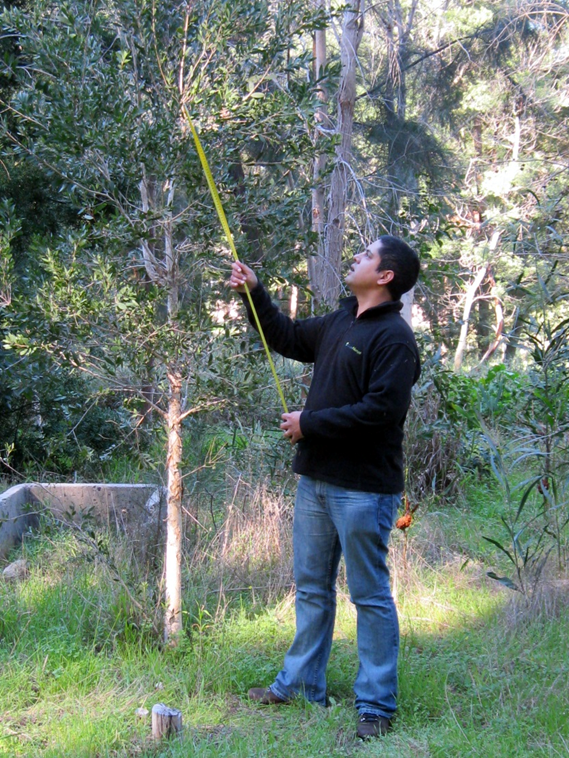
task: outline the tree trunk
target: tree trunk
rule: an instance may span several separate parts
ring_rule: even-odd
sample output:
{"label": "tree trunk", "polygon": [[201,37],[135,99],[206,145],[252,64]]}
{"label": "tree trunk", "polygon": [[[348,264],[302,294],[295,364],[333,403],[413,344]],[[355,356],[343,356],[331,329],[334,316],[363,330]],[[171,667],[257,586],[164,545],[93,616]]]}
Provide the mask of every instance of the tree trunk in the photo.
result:
{"label": "tree trunk", "polygon": [[412,327],[412,308],[414,300],[414,288],[402,295],[401,300],[403,304],[403,308],[401,314],[405,321]]}
{"label": "tree trunk", "polygon": [[388,148],[388,177],[391,187],[390,199],[385,209],[388,216],[385,226],[392,227],[396,234],[402,197],[416,194],[418,190],[418,180],[415,169],[406,156],[407,139],[401,139],[401,133],[405,133],[406,110],[407,102],[406,68],[409,55],[408,50],[409,39],[418,3],[418,0],[413,0],[407,11],[406,19],[400,0],[388,0],[384,21],[388,62],[388,68],[383,101],[386,109],[386,124],[390,137]]}
{"label": "tree trunk", "polygon": [[[175,645],[177,638],[182,632],[181,587],[182,543],[182,479],[181,472],[182,450],[181,420],[182,410],[182,377],[173,357],[167,372],[169,386],[168,407],[166,416],[168,443],[166,469],[167,481],[167,534],[164,572],[165,582],[165,603],[164,636],[165,642]],[[161,195],[157,189],[157,183],[147,176],[143,165],[143,177],[139,186],[144,213],[152,213],[160,203],[163,220],[161,226],[152,228],[152,239],[162,235],[163,245],[163,256],[159,259],[156,244],[143,239],[141,244],[147,275],[150,281],[162,285],[166,291],[168,323],[176,328],[179,305],[179,253],[174,243],[173,226],[173,208],[175,196],[175,185],[173,179],[167,179],[162,185]]]}
{"label": "tree trunk", "polygon": [[[312,201],[312,230],[318,235],[317,250],[316,256],[310,257],[308,261],[308,271],[309,279],[316,303],[323,302],[323,295],[321,287],[326,264],[325,245],[325,195],[323,179],[326,163],[326,155],[322,153],[316,156],[314,163]],[[314,138],[316,145],[320,138],[320,127],[328,124],[327,101],[327,92],[323,79],[326,63],[326,28],[315,31],[314,40],[314,79],[318,82],[317,93],[320,104],[315,115],[317,125]],[[326,0],[318,0],[318,8],[324,8]]]}
{"label": "tree trunk", "polygon": [[521,139],[521,116],[523,113],[525,106],[524,98],[522,96],[518,96],[515,101],[513,109],[514,119],[514,130],[512,150],[512,161],[516,163],[519,159]]}
{"label": "tree trunk", "polygon": [[479,367],[492,356],[499,346],[502,339],[504,324],[504,318],[503,307],[500,299],[496,297],[494,302],[495,310],[496,323],[494,339],[493,340],[482,357],[478,365]]}
{"label": "tree trunk", "polygon": [[468,288],[464,304],[461,330],[454,360],[454,370],[459,371],[462,365],[467,339],[470,316],[472,306],[476,292],[486,276],[489,264],[487,263],[478,271],[473,282]]}
{"label": "tree trunk", "polygon": [[[164,634],[165,641],[172,645],[176,644],[182,630],[181,589],[182,543],[182,491],[183,487],[181,471],[182,453],[182,429],[181,425],[182,403],[182,375],[176,363],[171,363],[167,372],[169,388],[167,423],[168,429],[168,445],[166,471],[167,475],[167,534],[165,564],[165,598],[166,604]],[[174,200],[174,183],[170,181],[166,184],[167,192],[166,204],[168,209],[163,231],[164,239],[164,266],[166,270],[168,319],[171,326],[177,327],[177,321],[179,306],[179,257],[173,241],[172,216],[172,208]]]}
{"label": "tree trunk", "polygon": [[481,288],[481,293],[477,300],[477,316],[475,326],[478,352],[480,356],[483,356],[492,340],[492,329],[491,320],[492,310],[490,301],[491,297],[492,277],[490,270],[485,284]]}
{"label": "tree trunk", "polygon": [[[457,371],[461,368],[466,347],[467,337],[471,310],[475,295],[477,290],[482,283],[491,265],[491,261],[489,259],[478,272],[473,282],[468,289],[464,305],[462,323],[460,335],[454,361],[454,370]],[[493,233],[488,245],[489,253],[494,253],[498,244],[502,231],[496,229]]]}
{"label": "tree trunk", "polygon": [[512,325],[510,328],[505,341],[505,346],[503,356],[504,363],[509,364],[513,361],[518,347],[517,340],[517,336],[519,329],[518,324],[520,320],[521,311],[519,306],[515,306],[514,313],[512,319]]}
{"label": "tree trunk", "polygon": [[311,284],[315,292],[317,305],[325,305],[331,308],[337,307],[341,286],[340,271],[347,199],[348,179],[350,172],[354,108],[356,91],[356,68],[357,52],[363,33],[363,16],[361,10],[361,0],[352,0],[345,11],[341,42],[341,72],[338,96],[337,123],[336,131],[340,138],[340,143],[336,149],[336,158],[331,180],[324,249],[322,257],[317,260],[317,270]]}
{"label": "tree trunk", "polygon": [[181,415],[181,393],[182,381],[180,371],[172,367],[168,372],[168,378],[170,390],[168,406],[167,427],[168,435],[167,472],[167,532],[165,566],[165,600],[166,604],[164,634],[165,643],[176,644],[176,638],[182,631],[181,589],[182,537],[182,485],[181,466],[182,454]]}

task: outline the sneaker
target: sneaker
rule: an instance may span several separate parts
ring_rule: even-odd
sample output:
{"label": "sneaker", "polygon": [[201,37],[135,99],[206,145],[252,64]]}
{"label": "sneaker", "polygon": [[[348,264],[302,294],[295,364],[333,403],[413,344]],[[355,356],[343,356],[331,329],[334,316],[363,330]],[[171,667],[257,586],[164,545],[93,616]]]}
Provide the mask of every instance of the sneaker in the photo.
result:
{"label": "sneaker", "polygon": [[274,694],[268,686],[267,688],[251,688],[248,692],[249,699],[262,705],[275,705],[288,703],[289,701],[281,698]]}
{"label": "sneaker", "polygon": [[391,727],[391,723],[390,719],[384,717],[376,714],[364,712],[359,715],[357,727],[357,737],[364,740],[374,737],[385,736]]}

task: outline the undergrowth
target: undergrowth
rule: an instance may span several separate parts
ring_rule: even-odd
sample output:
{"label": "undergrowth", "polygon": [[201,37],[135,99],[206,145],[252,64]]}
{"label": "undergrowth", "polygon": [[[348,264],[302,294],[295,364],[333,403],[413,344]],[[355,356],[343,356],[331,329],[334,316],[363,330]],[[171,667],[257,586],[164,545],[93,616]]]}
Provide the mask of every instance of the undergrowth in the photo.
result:
{"label": "undergrowth", "polygon": [[[203,520],[204,534],[187,530],[184,611],[186,637],[177,649],[164,649],[160,642],[159,576],[145,571],[113,535],[101,535],[102,553],[78,533],[51,523],[37,535],[28,535],[18,556],[28,560],[28,575],[20,581],[0,584],[0,755],[51,758],[93,756],[323,756],[546,756],[567,754],[569,743],[569,666],[564,652],[569,631],[567,584],[559,573],[542,582],[542,591],[529,602],[485,576],[494,557],[480,536],[493,505],[493,490],[473,483],[468,492],[472,508],[435,505],[421,509],[408,537],[396,532],[392,548],[392,573],[402,629],[399,712],[392,734],[369,744],[356,743],[352,686],[357,667],[355,614],[343,582],[340,586],[338,616],[327,680],[331,707],[323,710],[300,701],[284,708],[264,709],[247,701],[247,688],[272,682],[295,630],[290,550],[290,500],[283,492],[251,487],[243,478],[232,482],[227,517],[213,528]],[[157,745],[150,738],[150,710],[159,701],[182,710],[185,729],[180,739]]]}

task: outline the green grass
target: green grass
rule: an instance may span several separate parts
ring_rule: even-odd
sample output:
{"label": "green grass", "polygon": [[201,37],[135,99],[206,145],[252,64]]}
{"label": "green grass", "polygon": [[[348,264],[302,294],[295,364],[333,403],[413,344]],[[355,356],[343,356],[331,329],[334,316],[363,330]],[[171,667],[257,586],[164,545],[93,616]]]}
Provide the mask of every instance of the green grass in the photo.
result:
{"label": "green grass", "polygon": [[[301,701],[276,709],[257,707],[244,697],[248,687],[269,684],[279,669],[295,628],[291,595],[267,605],[244,592],[221,598],[219,592],[198,596],[189,585],[186,612],[187,637],[177,650],[161,649],[153,625],[155,612],[143,578],[130,574],[130,597],[105,560],[68,533],[54,529],[27,543],[24,550],[30,564],[30,575],[22,582],[0,584],[0,755],[45,758],[123,756],[265,756],[269,757],[364,756],[481,756],[488,757],[559,756],[569,753],[569,663],[566,652],[569,635],[569,607],[562,593],[526,608],[513,594],[485,576],[486,547],[475,539],[487,517],[488,504],[481,496],[478,510],[466,516],[464,510],[433,511],[422,514],[404,560],[402,534],[395,535],[393,554],[394,578],[402,632],[399,714],[391,735],[364,745],[354,740],[355,722],[351,690],[356,671],[355,613],[346,595],[341,592],[334,646],[327,675],[332,707],[324,710]],[[181,739],[157,746],[150,738],[150,715],[139,717],[136,709],[150,710],[159,701],[182,710],[185,729]],[[142,610],[134,605],[133,599],[147,603]]]}

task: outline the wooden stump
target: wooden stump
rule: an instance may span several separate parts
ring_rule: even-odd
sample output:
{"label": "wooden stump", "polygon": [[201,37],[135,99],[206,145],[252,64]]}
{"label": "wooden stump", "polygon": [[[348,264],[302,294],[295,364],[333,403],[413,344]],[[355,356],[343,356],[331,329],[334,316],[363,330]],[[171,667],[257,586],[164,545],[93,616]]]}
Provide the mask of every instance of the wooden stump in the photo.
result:
{"label": "wooden stump", "polygon": [[181,732],[182,728],[182,714],[179,710],[168,707],[161,703],[153,705],[152,712],[152,735],[154,739],[159,740],[164,738],[168,738]]}

